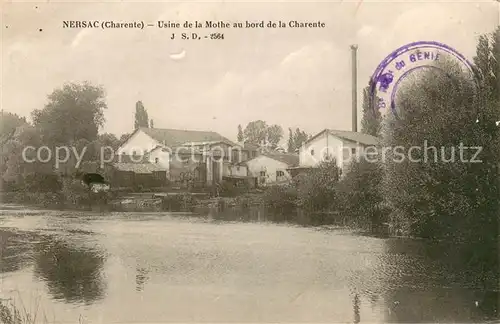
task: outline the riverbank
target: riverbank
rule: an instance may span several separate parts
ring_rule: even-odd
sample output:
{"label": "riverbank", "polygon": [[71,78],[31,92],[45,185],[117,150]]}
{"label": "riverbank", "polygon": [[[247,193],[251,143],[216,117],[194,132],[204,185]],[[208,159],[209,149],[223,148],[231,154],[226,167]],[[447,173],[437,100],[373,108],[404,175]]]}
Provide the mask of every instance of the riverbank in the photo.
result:
{"label": "riverbank", "polygon": [[36,207],[51,209],[90,210],[97,208],[106,209],[113,211],[182,211],[178,209],[209,208],[215,208],[222,209],[230,207],[239,207],[244,208],[252,206],[263,206],[263,193],[252,193],[244,194],[234,197],[211,197],[207,194],[182,192],[161,193],[151,192],[129,193],[119,193],[115,192],[103,193],[87,193],[88,198],[86,202],[82,202],[77,200],[71,201],[65,198],[63,194],[59,193],[21,192],[0,192],[0,201],[4,203],[19,204]]}
{"label": "riverbank", "polygon": [[309,211],[302,209],[281,190],[277,192],[272,188],[258,192],[242,193],[228,197],[223,196],[211,197],[205,193],[173,192],[142,192],[138,193],[113,191],[106,193],[96,193],[87,192],[83,195],[66,195],[58,193],[6,192],[0,194],[0,202],[11,203],[46,209],[109,212],[189,212],[199,215],[214,215],[224,221],[267,221],[279,223],[285,222],[302,226],[333,226],[347,228],[379,236],[389,236],[388,228],[375,227],[369,224],[353,224],[348,218],[337,211]]}

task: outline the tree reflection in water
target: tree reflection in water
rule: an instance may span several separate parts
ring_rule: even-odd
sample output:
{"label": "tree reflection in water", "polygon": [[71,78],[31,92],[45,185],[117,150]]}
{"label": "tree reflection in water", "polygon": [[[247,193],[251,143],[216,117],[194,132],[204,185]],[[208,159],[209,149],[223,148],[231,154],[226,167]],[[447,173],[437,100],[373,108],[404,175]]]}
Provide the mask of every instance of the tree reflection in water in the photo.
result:
{"label": "tree reflection in water", "polygon": [[498,290],[492,285],[485,286],[472,279],[469,274],[471,270],[461,259],[460,250],[456,245],[428,242],[424,240],[389,240],[385,241],[387,256],[393,256],[385,259],[380,271],[383,275],[386,291],[384,295],[386,310],[385,322],[482,322],[498,319]]}
{"label": "tree reflection in water", "polygon": [[468,264],[464,263],[460,249],[455,245],[419,240],[390,238],[383,240],[384,251],[376,256],[378,260],[370,267],[352,272],[349,279],[349,283],[352,294],[353,319],[354,323],[361,322],[360,314],[363,310],[363,299],[369,303],[373,309],[378,309],[377,316],[383,317],[383,323],[407,323],[460,322],[465,323],[490,321],[499,319],[499,287],[490,282],[482,284],[480,274],[476,275],[476,280],[472,279],[472,270]]}
{"label": "tree reflection in water", "polygon": [[53,241],[45,238],[36,250],[35,265],[35,275],[46,281],[49,292],[56,299],[62,299],[68,302],[90,304],[104,297],[105,289],[105,284],[101,274],[104,262],[103,253],[89,248],[77,248],[64,241]]}
{"label": "tree reflection in water", "polygon": [[11,272],[17,271],[24,267],[29,262],[32,250],[32,245],[28,243],[35,240],[35,234],[29,233],[28,232],[12,231],[5,229],[0,229],[0,273]]}

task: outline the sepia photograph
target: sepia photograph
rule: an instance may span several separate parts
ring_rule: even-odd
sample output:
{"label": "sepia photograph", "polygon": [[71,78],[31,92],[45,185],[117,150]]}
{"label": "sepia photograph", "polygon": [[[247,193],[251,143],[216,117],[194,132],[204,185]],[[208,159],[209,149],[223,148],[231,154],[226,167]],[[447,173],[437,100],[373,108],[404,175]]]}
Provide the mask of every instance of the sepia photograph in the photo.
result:
{"label": "sepia photograph", "polygon": [[392,0],[269,1],[2,1],[0,5],[1,51],[0,92],[0,324],[185,323],[500,323],[500,204],[500,1]]}

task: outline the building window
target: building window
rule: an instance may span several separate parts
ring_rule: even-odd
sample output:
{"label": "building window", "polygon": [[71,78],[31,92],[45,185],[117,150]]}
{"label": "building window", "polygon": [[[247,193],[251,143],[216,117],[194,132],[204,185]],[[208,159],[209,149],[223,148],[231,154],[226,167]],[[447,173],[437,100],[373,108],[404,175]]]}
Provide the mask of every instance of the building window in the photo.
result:
{"label": "building window", "polygon": [[314,149],[313,149],[310,151],[312,157],[313,155],[314,157]]}
{"label": "building window", "polygon": [[351,148],[351,152],[353,156],[354,155],[356,154],[356,148]]}
{"label": "building window", "polygon": [[252,151],[252,157],[256,157],[257,152],[256,151]]}
{"label": "building window", "polygon": [[238,171],[240,171],[240,166],[237,166],[236,169]]}
{"label": "building window", "polygon": [[267,174],[266,173],[265,171],[260,171],[260,176],[263,177]]}
{"label": "building window", "polygon": [[279,177],[283,177],[284,175],[284,171],[276,171],[276,176]]}
{"label": "building window", "polygon": [[155,158],[155,163],[157,164],[159,162],[159,158]]}

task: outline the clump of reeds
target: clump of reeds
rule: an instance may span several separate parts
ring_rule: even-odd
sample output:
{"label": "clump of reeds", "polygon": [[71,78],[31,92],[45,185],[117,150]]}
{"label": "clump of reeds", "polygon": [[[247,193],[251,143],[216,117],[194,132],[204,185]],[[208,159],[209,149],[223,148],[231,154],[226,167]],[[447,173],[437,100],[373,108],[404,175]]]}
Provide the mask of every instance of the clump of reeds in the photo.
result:
{"label": "clump of reeds", "polygon": [[[24,307],[25,306],[20,307],[15,304],[11,299],[0,299],[0,323],[5,324],[29,324],[40,323],[40,318],[37,322],[38,307],[32,312]],[[48,323],[46,317],[41,323]]]}

